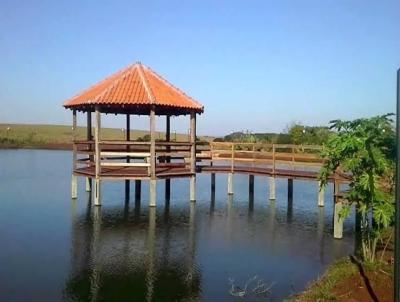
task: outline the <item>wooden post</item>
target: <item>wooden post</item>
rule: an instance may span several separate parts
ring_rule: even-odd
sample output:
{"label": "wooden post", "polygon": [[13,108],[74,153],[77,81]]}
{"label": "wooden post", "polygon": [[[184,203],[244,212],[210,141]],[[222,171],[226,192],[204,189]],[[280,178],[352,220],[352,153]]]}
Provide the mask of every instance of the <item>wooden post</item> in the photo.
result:
{"label": "wooden post", "polygon": [[324,199],[325,191],[325,187],[322,187],[321,185],[321,181],[319,181],[318,184],[318,205],[319,207],[323,207],[324,205]]}
{"label": "wooden post", "polygon": [[215,173],[211,173],[211,192],[214,192],[215,194],[216,182],[216,178]]}
{"label": "wooden post", "polygon": [[340,211],[343,209],[342,200],[339,196],[340,190],[340,184],[336,179],[334,182],[334,218],[333,216],[334,224],[334,237],[335,239],[339,239],[343,238],[343,219],[340,215]]}
{"label": "wooden post", "polygon": [[140,201],[141,199],[141,180],[135,180],[135,201]]}
{"label": "wooden post", "polygon": [[234,194],[234,191],[233,187],[234,189],[233,178],[233,173],[228,173],[228,194],[230,195]]}
{"label": "wooden post", "polygon": [[[92,124],[91,113],[90,109],[88,109],[87,114],[87,140],[90,141],[92,140]],[[92,190],[92,178],[88,177],[86,177],[86,191],[89,192]],[[93,156],[91,155],[89,155],[89,161],[92,162],[93,160]],[[89,151],[92,151],[91,146],[91,144],[89,144]]]}
{"label": "wooden post", "polygon": [[[125,135],[126,141],[130,141],[130,114],[126,114],[126,131]],[[125,198],[126,202],[129,202],[130,194],[130,182],[127,178],[125,181]],[[127,152],[131,151],[129,145],[126,146]],[[127,156],[126,161],[128,164],[130,161],[130,160],[129,156]]]}
{"label": "wooden post", "polygon": [[77,176],[73,174],[77,166],[77,148],[75,143],[76,137],[77,120],[76,111],[77,110],[73,109],[73,122],[72,126],[73,146],[73,164],[71,184],[71,198],[76,200],[77,196]]}
{"label": "wooden post", "polygon": [[193,110],[190,115],[190,132],[191,154],[191,160],[190,171],[192,175],[190,179],[190,201],[196,201],[196,114]]}
{"label": "wooden post", "polygon": [[99,206],[101,205],[101,182],[100,175],[101,171],[100,160],[101,162],[100,155],[100,136],[101,120],[100,109],[97,105],[95,108],[96,123],[95,124],[95,188],[94,201],[94,205]]}
{"label": "wooden post", "polygon": [[292,203],[293,201],[293,180],[294,179],[290,178],[288,180],[288,203]]}
{"label": "wooden post", "polygon": [[[169,201],[170,199],[170,185],[171,181],[170,179],[166,179],[165,182],[165,197],[166,201]],[[169,142],[170,142],[170,117],[168,114],[166,117],[166,141]],[[167,145],[166,149],[167,153],[166,162],[169,163],[171,162],[170,155],[169,157],[171,150],[171,146]]]}
{"label": "wooden post", "polygon": [[275,200],[276,198],[276,188],[275,177],[269,177],[269,200]]}
{"label": "wooden post", "polygon": [[249,175],[249,193],[250,197],[252,195],[254,195],[254,175]]}
{"label": "wooden post", "polygon": [[149,206],[154,207],[156,206],[157,188],[156,189],[157,184],[156,177],[156,162],[155,141],[155,109],[153,105],[150,112],[150,135],[151,139],[150,150],[150,161],[151,167],[150,172],[151,170],[150,181],[150,192],[149,196],[150,196]]}

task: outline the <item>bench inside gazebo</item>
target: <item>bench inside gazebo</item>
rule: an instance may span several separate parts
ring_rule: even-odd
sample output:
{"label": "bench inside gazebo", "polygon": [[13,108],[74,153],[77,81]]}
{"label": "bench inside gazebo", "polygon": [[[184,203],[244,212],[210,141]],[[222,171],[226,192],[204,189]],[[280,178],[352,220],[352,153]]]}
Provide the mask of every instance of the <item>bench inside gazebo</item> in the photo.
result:
{"label": "bench inside gazebo", "polygon": [[[196,197],[196,114],[201,114],[204,110],[202,105],[172,85],[148,67],[139,62],[120,71],[91,87],[80,94],[66,101],[64,107],[72,110],[73,116],[73,165],[71,191],[73,198],[77,198],[77,176],[86,177],[86,189],[90,192],[94,181],[94,205],[101,205],[101,180],[125,180],[126,193],[129,197],[129,180],[135,180],[136,194],[140,194],[141,181],[147,179],[150,183],[149,206],[156,206],[157,179],[166,179],[166,196],[169,196],[170,184],[168,179],[176,177],[190,177],[190,200],[194,201]],[[101,134],[101,115],[110,113],[126,115],[126,123],[125,140],[103,140]],[[170,128],[170,116],[190,115],[190,133],[188,142],[181,142],[171,141]],[[149,129],[150,141],[143,142],[131,140],[130,133],[130,121],[131,115],[146,115],[150,117]],[[77,112],[87,113],[87,131],[86,140],[77,141]],[[165,116],[166,125],[165,132],[165,140],[156,140],[156,116]],[[92,133],[92,112],[95,116],[94,133]]]}

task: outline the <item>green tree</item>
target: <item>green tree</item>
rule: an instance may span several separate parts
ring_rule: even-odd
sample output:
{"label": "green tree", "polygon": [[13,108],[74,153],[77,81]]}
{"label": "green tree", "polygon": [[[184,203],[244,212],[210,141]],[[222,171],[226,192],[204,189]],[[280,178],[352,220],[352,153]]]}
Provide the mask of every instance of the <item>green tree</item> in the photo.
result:
{"label": "green tree", "polygon": [[365,119],[359,119],[352,121],[346,121],[336,120],[331,122],[331,126],[336,132],[328,141],[324,147],[322,154],[325,161],[320,173],[320,179],[323,185],[327,183],[329,176],[339,169],[351,175],[351,180],[348,191],[345,195],[346,203],[340,215],[344,218],[350,215],[351,206],[355,205],[361,219],[361,234],[362,256],[365,261],[374,261],[377,243],[385,229],[394,221],[394,193],[395,135],[390,114]]}

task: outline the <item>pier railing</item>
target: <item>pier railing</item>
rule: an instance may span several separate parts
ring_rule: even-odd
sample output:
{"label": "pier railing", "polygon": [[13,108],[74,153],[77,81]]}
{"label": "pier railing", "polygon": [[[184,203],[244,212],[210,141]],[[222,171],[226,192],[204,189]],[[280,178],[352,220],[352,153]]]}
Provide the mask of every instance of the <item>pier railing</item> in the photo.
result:
{"label": "pier railing", "polygon": [[[196,162],[209,161],[211,165],[220,164],[230,166],[231,171],[234,171],[235,166],[268,167],[275,171],[276,167],[283,165],[320,167],[324,161],[319,154],[322,146],[308,145],[277,144],[243,143],[229,142],[196,142]],[[100,166],[100,174],[102,168],[138,168],[147,169],[147,174],[150,174],[151,163],[150,142],[129,141],[115,140],[103,140],[99,142]],[[175,142],[157,141],[154,162],[157,167],[176,167],[189,168],[191,163],[191,149],[192,143],[188,142]],[[75,141],[73,149],[77,156],[74,165],[74,169],[85,167],[95,167],[95,145],[94,141]]]}
{"label": "pier railing", "polygon": [[223,142],[212,142],[210,145],[210,150],[209,154],[211,158],[211,163],[222,162],[229,163],[232,171],[233,171],[236,164],[256,166],[270,166],[274,171],[277,165],[304,166],[311,166],[318,167],[322,165],[323,161],[319,154],[322,147],[314,145],[273,144],[247,143]]}

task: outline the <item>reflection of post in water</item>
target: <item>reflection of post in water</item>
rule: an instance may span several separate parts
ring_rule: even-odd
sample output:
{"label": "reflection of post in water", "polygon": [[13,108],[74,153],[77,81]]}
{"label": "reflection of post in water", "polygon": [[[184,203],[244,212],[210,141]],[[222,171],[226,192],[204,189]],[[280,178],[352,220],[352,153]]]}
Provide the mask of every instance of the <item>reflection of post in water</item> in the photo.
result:
{"label": "reflection of post in water", "polygon": [[234,213],[233,204],[233,196],[231,193],[229,196],[228,194],[227,211],[227,220],[226,218],[227,227],[226,231],[228,236],[230,240],[232,240],[233,232],[233,226],[232,228],[233,221],[232,223],[233,217],[233,211]]}
{"label": "reflection of post in water", "polygon": [[232,217],[233,207],[233,196],[231,193],[229,196],[228,194],[227,210],[227,216],[229,222]]}
{"label": "reflection of post in water", "polygon": [[268,210],[267,216],[268,222],[268,231],[266,232],[270,237],[271,239],[269,245],[272,250],[274,249],[275,244],[275,234],[274,227],[275,229],[276,210],[276,201],[274,200],[270,200]]}
{"label": "reflection of post in water", "polygon": [[100,248],[101,221],[102,219],[101,207],[94,207],[93,212],[93,232],[92,239],[91,248],[92,268],[90,276],[90,287],[91,301],[97,301],[98,291],[99,293],[101,283],[100,276],[100,270],[101,272],[99,256]]}
{"label": "reflection of post in water", "polygon": [[129,219],[129,214],[130,208],[129,199],[128,202],[125,202],[124,207],[123,218],[124,216],[124,221],[128,221]]}
{"label": "reflection of post in water", "polygon": [[71,202],[71,221],[72,225],[74,224],[77,218],[77,199],[72,199]]}
{"label": "reflection of post in water", "polygon": [[292,222],[293,214],[293,179],[288,179],[288,192],[287,209],[287,222],[290,223]]}
{"label": "reflection of post in water", "polygon": [[211,196],[210,209],[210,214],[214,212],[215,206],[215,190],[211,192]]}
{"label": "reflection of post in water", "polygon": [[148,226],[147,249],[148,250],[147,257],[147,261],[146,284],[147,292],[146,297],[146,301],[152,301],[154,292],[155,272],[155,252],[156,230],[156,207],[149,207],[149,222]]}
{"label": "reflection of post in water", "polygon": [[125,180],[125,204],[129,204],[130,200],[130,182],[129,180]]}
{"label": "reflection of post in water", "polygon": [[190,204],[189,222],[188,251],[189,251],[187,267],[187,275],[186,280],[188,288],[192,288],[195,271],[195,240],[196,242],[195,233],[195,217],[196,205],[193,201]]}
{"label": "reflection of post in water", "polygon": [[250,191],[249,192],[249,197],[248,214],[249,218],[253,216],[254,212],[254,190]]}
{"label": "reflection of post in water", "polygon": [[139,201],[140,203],[141,195],[141,180],[135,180],[135,202]]}
{"label": "reflection of post in water", "polygon": [[89,192],[88,194],[88,198],[86,212],[86,221],[89,221],[91,216],[92,206],[92,192]]}
{"label": "reflection of post in water", "polygon": [[170,245],[171,241],[171,227],[172,223],[170,223],[170,205],[171,204],[167,203],[165,204],[164,213],[163,229],[164,227],[163,245],[161,254],[163,260],[162,267],[168,267],[170,253],[171,247]]}
{"label": "reflection of post in water", "polygon": [[136,220],[140,219],[141,203],[140,195],[138,196],[135,195],[135,203],[134,214],[135,220]]}
{"label": "reflection of post in water", "polygon": [[325,208],[323,207],[318,207],[318,215],[317,220],[318,218],[317,225],[317,237],[318,241],[320,244],[320,260],[322,264],[324,260],[324,230],[325,224],[324,220],[325,216]]}

